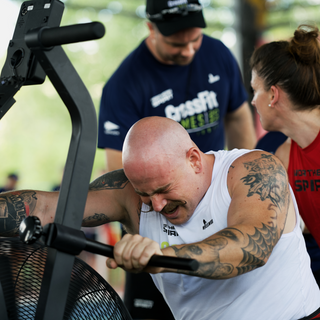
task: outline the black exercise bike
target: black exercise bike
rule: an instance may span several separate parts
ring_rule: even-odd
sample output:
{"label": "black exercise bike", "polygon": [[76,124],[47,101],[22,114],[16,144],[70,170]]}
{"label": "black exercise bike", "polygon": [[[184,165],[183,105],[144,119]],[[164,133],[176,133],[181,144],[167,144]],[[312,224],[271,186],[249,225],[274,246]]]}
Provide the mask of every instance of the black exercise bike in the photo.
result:
{"label": "black exercise bike", "polygon": [[[105,32],[104,26],[99,22],[59,27],[64,9],[64,4],[58,0],[35,0],[22,3],[13,37],[8,46],[7,57],[1,73],[0,82],[0,120],[15,102],[13,97],[22,86],[40,84],[48,77],[68,109],[72,122],[72,134],[54,222],[42,228],[39,220],[33,216],[16,222],[20,227],[20,238],[0,238],[0,312],[1,320],[14,320],[19,319],[34,320],[56,320],[83,319],[87,320],[110,319],[132,319],[121,299],[112,287],[94,270],[81,260],[75,257],[83,250],[109,257],[113,257],[113,247],[87,239],[80,230],[96,147],[97,125],[95,109],[89,93],[60,45],[102,38]],[[190,270],[197,270],[198,264],[196,260],[158,256],[152,256],[149,265]]]}

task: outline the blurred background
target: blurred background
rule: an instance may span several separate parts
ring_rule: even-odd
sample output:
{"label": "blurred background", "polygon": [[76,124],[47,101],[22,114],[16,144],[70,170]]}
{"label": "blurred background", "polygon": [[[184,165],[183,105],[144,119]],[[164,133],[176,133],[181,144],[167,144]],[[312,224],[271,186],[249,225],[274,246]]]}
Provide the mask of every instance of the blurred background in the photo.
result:
{"label": "blurred background", "polygon": [[[40,86],[23,87],[15,96],[16,102],[0,122],[0,186],[5,185],[8,174],[13,173],[18,176],[16,188],[27,188],[49,190],[60,184],[67,155],[71,133],[71,122],[68,111],[48,79]],[[61,26],[96,21],[103,23],[106,29],[106,35],[100,40],[62,46],[88,89],[98,113],[100,97],[105,83],[121,62],[148,34],[145,17],[145,0],[121,0],[117,1],[103,0],[64,0],[65,8]],[[248,60],[254,48],[265,42],[289,38],[299,24],[306,23],[320,26],[320,0],[201,0],[208,27],[203,32],[221,40],[235,55],[241,69],[246,87],[250,97],[250,71],[248,67]],[[0,69],[5,62],[8,43],[12,37],[22,0],[1,0],[0,9]],[[111,275],[106,273],[105,259],[96,260],[89,256],[82,257],[87,260],[121,292],[122,274],[118,272]],[[113,244],[119,235],[119,225],[113,225],[108,229],[99,229],[95,236],[98,240]],[[92,180],[103,173],[105,168],[105,151],[97,149],[92,175]],[[256,118],[257,136],[261,137],[264,133],[259,124],[258,118]]]}
{"label": "blurred background", "polygon": [[[0,153],[1,157],[0,176],[0,185],[4,185],[7,174],[13,172],[19,175],[17,187],[49,190],[60,183],[69,145],[71,130],[71,121],[67,110],[48,78],[43,85],[24,87],[15,95],[16,102],[0,122]],[[65,8],[61,25],[66,25],[96,21],[100,21],[105,25],[106,33],[103,39],[62,46],[88,89],[98,112],[102,87],[123,59],[145,38],[148,33],[145,21],[145,0],[121,0],[117,1],[103,0],[64,0]],[[320,0],[201,0],[208,26],[203,32],[220,39],[229,47],[236,57],[241,68],[248,92],[250,95],[250,71],[247,64],[254,47],[262,43],[290,37],[297,26],[302,23],[318,24],[320,19]],[[0,9],[0,69],[3,66],[9,41],[12,37],[22,0],[1,0]],[[97,150],[92,176],[92,180],[102,173],[105,167],[104,150]]]}

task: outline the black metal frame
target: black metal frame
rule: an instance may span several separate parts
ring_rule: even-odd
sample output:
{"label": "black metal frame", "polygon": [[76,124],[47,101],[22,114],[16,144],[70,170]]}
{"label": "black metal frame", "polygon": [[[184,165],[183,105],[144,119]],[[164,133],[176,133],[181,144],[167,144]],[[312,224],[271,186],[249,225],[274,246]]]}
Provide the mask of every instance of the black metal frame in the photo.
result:
{"label": "black metal frame", "polygon": [[[97,122],[95,109],[91,98],[85,86],[60,45],[63,44],[101,38],[105,32],[102,24],[96,23],[59,28],[64,6],[59,0],[35,0],[22,3],[13,38],[10,42],[8,49],[7,59],[1,73],[0,92],[0,119],[8,111],[15,101],[13,97],[18,90],[24,85],[41,84],[47,75],[68,109],[72,122],[72,134],[54,222],[70,228],[80,229],[87,195],[96,148],[97,130]],[[35,320],[56,320],[63,319],[72,268],[74,263],[74,255],[53,248],[49,249]],[[5,305],[5,301],[0,296],[0,306]]]}

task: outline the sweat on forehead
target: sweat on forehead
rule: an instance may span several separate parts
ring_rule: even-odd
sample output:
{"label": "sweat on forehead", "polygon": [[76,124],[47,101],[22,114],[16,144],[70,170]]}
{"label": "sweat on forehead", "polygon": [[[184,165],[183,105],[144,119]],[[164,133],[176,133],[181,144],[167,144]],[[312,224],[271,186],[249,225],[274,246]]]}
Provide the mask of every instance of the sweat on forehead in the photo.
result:
{"label": "sweat on forehead", "polygon": [[125,139],[123,147],[123,166],[128,162],[135,161],[142,158],[146,160],[159,156],[164,157],[169,157],[173,156],[177,157],[181,156],[185,156],[187,151],[194,146],[187,131],[178,123],[176,121],[163,117],[146,117],[135,123],[128,132]]}

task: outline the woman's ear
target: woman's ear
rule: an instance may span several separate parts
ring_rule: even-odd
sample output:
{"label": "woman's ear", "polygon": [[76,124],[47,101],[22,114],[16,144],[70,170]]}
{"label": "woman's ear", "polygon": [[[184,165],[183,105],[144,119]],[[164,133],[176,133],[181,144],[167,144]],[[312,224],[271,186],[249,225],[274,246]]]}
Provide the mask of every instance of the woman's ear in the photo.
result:
{"label": "woman's ear", "polygon": [[274,103],[275,104],[279,101],[280,95],[280,91],[278,86],[271,86],[270,91],[271,89],[271,99],[270,101],[271,107],[274,107]]}
{"label": "woman's ear", "polygon": [[193,147],[189,149],[187,153],[187,157],[186,157],[190,164],[193,169],[194,169],[195,173],[201,173],[202,171],[202,161],[200,149]]}

